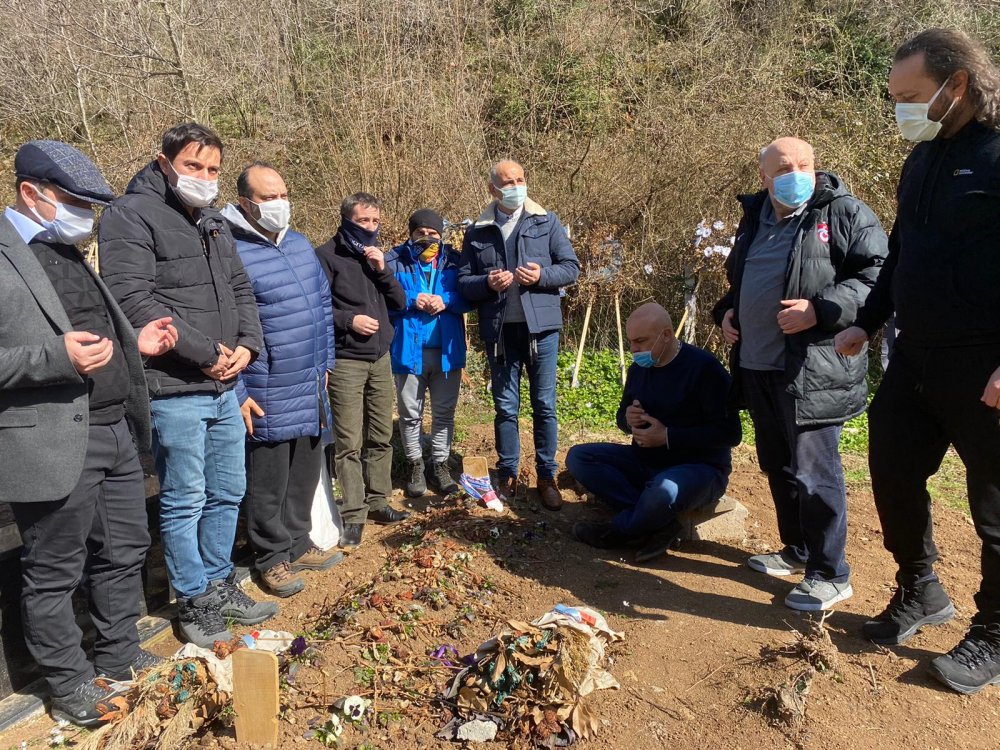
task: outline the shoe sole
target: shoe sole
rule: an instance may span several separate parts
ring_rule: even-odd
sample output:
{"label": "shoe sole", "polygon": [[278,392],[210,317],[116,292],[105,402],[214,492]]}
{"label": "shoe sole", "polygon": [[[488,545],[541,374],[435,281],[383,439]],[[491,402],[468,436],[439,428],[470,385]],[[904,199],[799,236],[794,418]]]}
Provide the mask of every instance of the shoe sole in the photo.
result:
{"label": "shoe sole", "polygon": [[261,581],[262,588],[274,596],[281,598],[288,598],[297,594],[304,590],[305,586],[304,582],[287,588],[279,588],[271,586]]}
{"label": "shoe sole", "polygon": [[948,687],[957,692],[964,695],[972,695],[977,693],[989,686],[1000,684],[1000,675],[999,675],[980,685],[972,686],[964,685],[950,680],[939,671],[933,661],[928,669],[928,673],[933,677]]}
{"label": "shoe sole", "polygon": [[60,709],[52,708],[51,715],[56,722],[65,721],[75,726],[88,728],[102,723],[101,717],[97,717],[87,720],[81,720]]}
{"label": "shoe sole", "polygon": [[328,570],[333,567],[342,562],[344,558],[342,552],[337,552],[329,558],[324,563],[317,565],[310,565],[298,563],[294,563],[290,564],[290,568],[293,572],[312,571],[321,571]]}
{"label": "shoe sole", "polygon": [[427,488],[425,488],[418,492],[414,490],[407,489],[405,493],[407,497],[412,498],[419,498],[424,496],[427,492]]}
{"label": "shoe sole", "polygon": [[853,596],[853,588],[849,586],[847,589],[841,592],[835,597],[828,601],[815,604],[811,603],[806,603],[790,602],[786,599],[784,603],[789,608],[798,611],[824,611],[830,609],[836,604],[845,600]]}
{"label": "shoe sole", "polygon": [[803,575],[805,572],[805,568],[783,569],[775,569],[756,564],[748,560],[746,563],[749,568],[757,572],[763,573],[773,577],[786,577],[796,575]]}
{"label": "shoe sole", "polygon": [[943,624],[953,619],[956,614],[955,606],[950,602],[947,607],[920,620],[906,630],[891,638],[874,638],[868,637],[868,640],[879,645],[900,645],[913,637],[923,626]]}
{"label": "shoe sole", "polygon": [[394,526],[409,520],[410,516],[409,518],[400,519],[396,521],[382,521],[371,519],[366,519],[366,524],[372,524],[382,526]]}

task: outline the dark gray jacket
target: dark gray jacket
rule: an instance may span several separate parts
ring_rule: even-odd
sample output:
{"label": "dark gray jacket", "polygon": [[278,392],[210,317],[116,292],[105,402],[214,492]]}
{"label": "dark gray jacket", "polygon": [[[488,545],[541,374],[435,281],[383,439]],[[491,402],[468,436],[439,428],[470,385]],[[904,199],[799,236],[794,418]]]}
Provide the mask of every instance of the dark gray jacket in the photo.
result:
{"label": "dark gray jacket", "polygon": [[467,301],[478,307],[479,331],[483,342],[495,342],[499,339],[506,305],[506,295],[515,289],[520,293],[528,329],[533,334],[560,329],[562,324],[560,288],[574,283],[579,275],[580,267],[566,232],[556,215],[529,199],[524,202],[523,216],[516,230],[516,261],[518,266],[531,262],[539,263],[541,274],[538,284],[528,287],[512,287],[498,294],[487,285],[488,271],[506,268],[506,250],[500,227],[495,223],[494,204],[490,204],[476,222],[465,233],[458,272],[458,290]]}
{"label": "dark gray jacket", "polygon": [[165,355],[147,360],[147,380],[151,396],[165,396],[199,392],[218,392],[234,388],[235,380],[224,383],[211,379],[200,371],[217,360],[219,341],[232,349],[241,344],[256,356],[264,344],[253,290],[238,254],[228,224],[215,209],[201,209],[197,222],[187,213],[154,160],[134,177],[123,196],[115,200],[102,216],[99,228],[99,271],[133,326],[139,328],[158,318],[172,315],[180,337],[175,348]]}
{"label": "dark gray jacket", "polygon": [[[784,299],[810,299],[815,307],[818,325],[808,330],[785,337],[787,390],[796,397],[796,423],[802,426],[841,423],[863,412],[867,401],[867,356],[845,357],[835,352],[833,340],[836,333],[851,325],[874,284],[887,253],[887,237],[877,217],[866,204],[851,194],[836,175],[817,171],[816,190],[800,217],[786,272]],[[739,197],[744,213],[736,233],[736,242],[725,267],[730,288],[712,311],[717,325],[729,309],[736,310],[733,325],[739,330],[738,317],[740,294],[755,292],[740,288],[747,253],[755,235],[763,202],[769,199],[767,190]],[[730,367],[733,377],[733,407],[742,406],[739,360],[739,343],[730,352]]]}
{"label": "dark gray jacket", "polygon": [[[0,215],[0,502],[44,502],[65,498],[76,485],[83,469],[88,440],[89,417],[87,380],[76,372],[66,351],[62,336],[73,329],[55,290],[40,263],[6,218]],[[130,386],[125,412],[139,450],[148,450],[150,439],[149,407],[141,358],[137,346],[134,330],[101,280],[94,274],[95,281],[103,296],[128,367]]]}

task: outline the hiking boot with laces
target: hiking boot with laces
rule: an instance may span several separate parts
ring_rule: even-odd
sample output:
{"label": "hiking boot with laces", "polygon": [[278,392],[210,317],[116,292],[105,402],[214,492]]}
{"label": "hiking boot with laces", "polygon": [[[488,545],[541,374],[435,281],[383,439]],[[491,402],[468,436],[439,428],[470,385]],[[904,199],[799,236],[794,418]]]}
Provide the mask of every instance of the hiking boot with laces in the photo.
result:
{"label": "hiking boot with laces", "polygon": [[178,618],[180,639],[203,648],[211,649],[217,640],[229,642],[232,638],[232,634],[226,626],[225,620],[220,612],[221,599],[217,590],[211,587],[206,592],[186,599],[178,598]]}
{"label": "hiking boot with laces", "polygon": [[865,638],[877,644],[888,645],[902,644],[925,626],[945,623],[955,617],[955,608],[937,579],[932,579],[924,582],[898,586],[885,610],[876,617],[864,623],[862,630]]}
{"label": "hiking boot with laces", "polygon": [[260,581],[267,590],[277,596],[284,598],[292,596],[302,591],[305,587],[304,581],[292,571],[287,561],[282,561],[260,574]]}
{"label": "hiking boot with laces", "polygon": [[427,476],[430,485],[432,489],[442,495],[447,496],[459,490],[458,485],[451,475],[447,462],[431,463]]}
{"label": "hiking boot with laces", "polygon": [[235,570],[226,579],[210,582],[209,586],[217,592],[220,600],[219,613],[224,618],[233,620],[242,625],[252,625],[261,623],[277,614],[279,610],[278,605],[273,602],[257,602],[246,594],[235,582]]}
{"label": "hiking boot with laces", "polygon": [[120,682],[131,681],[142,672],[156,667],[165,662],[164,659],[140,648],[138,654],[129,664],[117,669],[101,670],[101,675],[112,681]]}
{"label": "hiking boot with laces", "polygon": [[406,487],[406,494],[410,497],[420,497],[425,493],[427,488],[424,475],[425,469],[423,461],[419,459],[410,462],[410,477]]}
{"label": "hiking boot with laces", "polygon": [[82,727],[88,727],[100,723],[102,715],[116,709],[109,701],[121,692],[107,686],[105,681],[98,678],[93,678],[82,683],[68,695],[52,698],[52,715],[55,720],[65,720]]}
{"label": "hiking boot with laces", "polygon": [[963,640],[947,654],[935,658],[930,665],[930,674],[949,687],[962,694],[975,694],[988,685],[1000,683],[1000,624],[995,623],[988,625],[973,625]]}
{"label": "hiking boot with laces", "polygon": [[344,557],[342,553],[335,549],[323,550],[313,544],[305,553],[290,564],[290,568],[292,572],[299,572],[305,570],[325,571],[331,568],[343,561]]}

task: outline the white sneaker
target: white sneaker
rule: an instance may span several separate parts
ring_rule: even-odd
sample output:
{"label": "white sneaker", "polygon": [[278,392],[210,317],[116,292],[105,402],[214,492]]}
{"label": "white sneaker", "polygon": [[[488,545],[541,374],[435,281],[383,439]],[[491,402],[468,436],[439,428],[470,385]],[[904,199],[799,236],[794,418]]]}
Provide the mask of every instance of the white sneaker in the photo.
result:
{"label": "white sneaker", "polygon": [[785,605],[792,609],[800,611],[821,611],[830,609],[832,606],[853,596],[853,590],[850,582],[837,583],[824,581],[818,579],[806,578],[785,597]]}
{"label": "white sneaker", "polygon": [[805,570],[805,564],[789,560],[781,553],[772,553],[753,556],[746,561],[748,566],[752,569],[773,576],[780,577],[803,574]]}

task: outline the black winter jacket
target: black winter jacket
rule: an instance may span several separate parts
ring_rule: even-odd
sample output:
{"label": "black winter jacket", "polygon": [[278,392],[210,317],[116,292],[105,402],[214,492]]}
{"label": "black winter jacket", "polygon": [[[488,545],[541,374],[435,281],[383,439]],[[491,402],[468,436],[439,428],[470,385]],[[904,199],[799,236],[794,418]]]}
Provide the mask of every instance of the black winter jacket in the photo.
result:
{"label": "black winter jacket", "polygon": [[[381,271],[374,270],[363,256],[353,249],[338,231],[328,242],[315,250],[330,283],[332,295],[336,351],[337,358],[374,362],[389,352],[394,330],[388,311],[405,309],[407,296],[388,265]],[[366,337],[356,333],[351,326],[354,315],[366,315],[378,320],[380,329],[374,334]]]}
{"label": "black winter jacket", "polygon": [[103,212],[99,227],[99,273],[133,326],[137,329],[160,317],[171,316],[180,336],[174,349],[162,356],[149,358],[145,366],[150,397],[203,392],[223,392],[235,387],[235,379],[224,383],[211,379],[200,370],[217,361],[220,341],[231,349],[243,345],[256,357],[263,343],[255,298],[226,221],[212,208],[201,209],[195,221],[174,194],[156,161],[143,168],[131,181],[125,192]]}
{"label": "black winter jacket", "polygon": [[889,239],[889,255],[877,283],[858,316],[857,323],[871,335],[895,312],[901,339],[922,346],[945,347],[1000,343],[1000,133],[973,120],[952,138],[934,140],[916,145],[904,165],[897,192],[897,217]]}
{"label": "black winter jacket", "polygon": [[[798,222],[793,249],[788,259],[784,299],[811,299],[818,319],[816,327],[785,337],[787,390],[796,397],[796,423],[801,426],[841,423],[863,412],[867,403],[867,356],[847,357],[837,354],[832,343],[836,333],[851,325],[874,283],[887,253],[887,239],[879,220],[867,205],[852,195],[834,173],[817,172],[816,189],[805,210],[794,220]],[[740,289],[747,254],[757,230],[761,208],[769,198],[767,190],[738,197],[745,211],[736,233],[736,242],[725,266],[730,288],[712,312],[718,325],[729,309],[737,311],[732,324],[738,329],[739,295],[755,291]],[[730,367],[733,378],[732,407],[742,406],[738,342],[730,352]]]}

